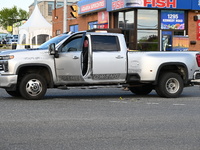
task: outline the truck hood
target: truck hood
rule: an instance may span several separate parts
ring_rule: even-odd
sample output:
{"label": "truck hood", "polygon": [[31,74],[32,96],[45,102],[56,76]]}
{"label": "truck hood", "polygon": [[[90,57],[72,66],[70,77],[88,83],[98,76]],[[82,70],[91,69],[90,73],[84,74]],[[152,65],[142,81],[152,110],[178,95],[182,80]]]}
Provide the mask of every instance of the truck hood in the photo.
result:
{"label": "truck hood", "polygon": [[8,50],[2,51],[1,50],[0,55],[7,55],[11,54],[20,53],[31,51],[45,50],[47,49],[42,49],[36,48],[34,49],[22,49],[12,50]]}

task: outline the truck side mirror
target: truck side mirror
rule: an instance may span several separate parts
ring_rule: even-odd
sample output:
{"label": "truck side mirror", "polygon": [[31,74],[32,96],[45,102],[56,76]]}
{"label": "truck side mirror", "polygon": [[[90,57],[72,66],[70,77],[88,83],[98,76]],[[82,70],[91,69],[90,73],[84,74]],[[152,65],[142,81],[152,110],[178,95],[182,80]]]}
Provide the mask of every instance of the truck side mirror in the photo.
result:
{"label": "truck side mirror", "polygon": [[51,55],[55,55],[55,43],[51,43],[49,46],[48,51],[49,49],[49,54]]}
{"label": "truck side mirror", "polygon": [[54,55],[55,58],[58,58],[59,57],[58,52],[55,47],[55,43],[51,43],[49,46],[48,51],[49,49],[49,53],[50,55]]}

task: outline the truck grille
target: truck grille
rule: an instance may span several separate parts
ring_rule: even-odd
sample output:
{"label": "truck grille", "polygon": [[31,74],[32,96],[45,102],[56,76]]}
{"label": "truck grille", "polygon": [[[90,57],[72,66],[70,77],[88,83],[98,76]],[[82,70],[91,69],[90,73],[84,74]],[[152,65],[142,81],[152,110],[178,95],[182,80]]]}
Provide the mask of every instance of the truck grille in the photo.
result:
{"label": "truck grille", "polygon": [[0,71],[1,71],[5,70],[3,68],[3,66],[4,65],[0,64]]}
{"label": "truck grille", "polygon": [[4,72],[8,71],[8,61],[1,61],[0,64],[0,71],[6,71]]}

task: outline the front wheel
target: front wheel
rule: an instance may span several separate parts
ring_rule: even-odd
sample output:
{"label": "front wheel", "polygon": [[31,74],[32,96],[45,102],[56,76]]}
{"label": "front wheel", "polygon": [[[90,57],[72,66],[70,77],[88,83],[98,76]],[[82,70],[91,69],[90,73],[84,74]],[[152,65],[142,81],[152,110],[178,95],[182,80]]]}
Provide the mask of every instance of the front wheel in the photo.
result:
{"label": "front wheel", "polygon": [[25,75],[22,79],[20,83],[19,89],[20,87],[20,92],[22,96],[23,97],[28,100],[38,100],[43,98],[46,92],[47,88],[47,84],[45,80],[41,75],[37,74],[27,74],[29,75]]}
{"label": "front wheel", "polygon": [[178,73],[173,73],[169,72],[168,73],[164,73],[159,77],[158,84],[155,89],[158,95],[162,97],[172,98],[176,98],[179,97],[183,90],[184,84],[183,85],[183,80],[180,75],[176,74]]}

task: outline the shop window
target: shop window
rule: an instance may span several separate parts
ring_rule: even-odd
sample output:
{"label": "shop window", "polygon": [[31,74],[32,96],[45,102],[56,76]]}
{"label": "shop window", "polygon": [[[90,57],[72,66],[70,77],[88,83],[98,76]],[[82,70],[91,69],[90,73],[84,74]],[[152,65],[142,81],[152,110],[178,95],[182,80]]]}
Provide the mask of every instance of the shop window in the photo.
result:
{"label": "shop window", "polygon": [[174,35],[183,36],[185,35],[184,30],[180,30],[178,31],[174,31]]}
{"label": "shop window", "polygon": [[137,28],[140,29],[158,29],[158,11],[156,10],[151,10],[139,9],[138,12],[138,21]]}
{"label": "shop window", "polygon": [[118,19],[118,27],[122,29],[125,28],[125,24],[124,20],[125,20],[124,16],[124,12],[119,12]]}
{"label": "shop window", "polygon": [[74,32],[78,32],[78,25],[71,25],[70,27],[70,31]]}
{"label": "shop window", "polygon": [[122,29],[126,28],[127,29],[133,29],[134,27],[134,11],[129,11],[125,12],[119,12],[118,19],[118,27]]}
{"label": "shop window", "polygon": [[125,12],[125,19],[124,22],[125,20],[125,25],[126,29],[133,29],[134,27],[134,11],[127,11],[129,12]]}
{"label": "shop window", "polygon": [[134,49],[134,11],[127,11],[125,12],[119,12],[118,19],[118,28],[121,28],[123,33],[124,34],[127,46],[130,49]]}
{"label": "shop window", "polygon": [[137,27],[137,48],[138,50],[147,51],[158,51],[159,47],[158,29],[158,10],[150,10],[140,9],[138,10]]}
{"label": "shop window", "polygon": [[88,27],[89,31],[91,29],[97,28],[97,26],[98,22],[96,21],[92,22],[90,22],[88,23]]}
{"label": "shop window", "polygon": [[157,51],[159,46],[158,33],[158,31],[156,30],[138,30],[137,43],[137,49],[143,51]]}

